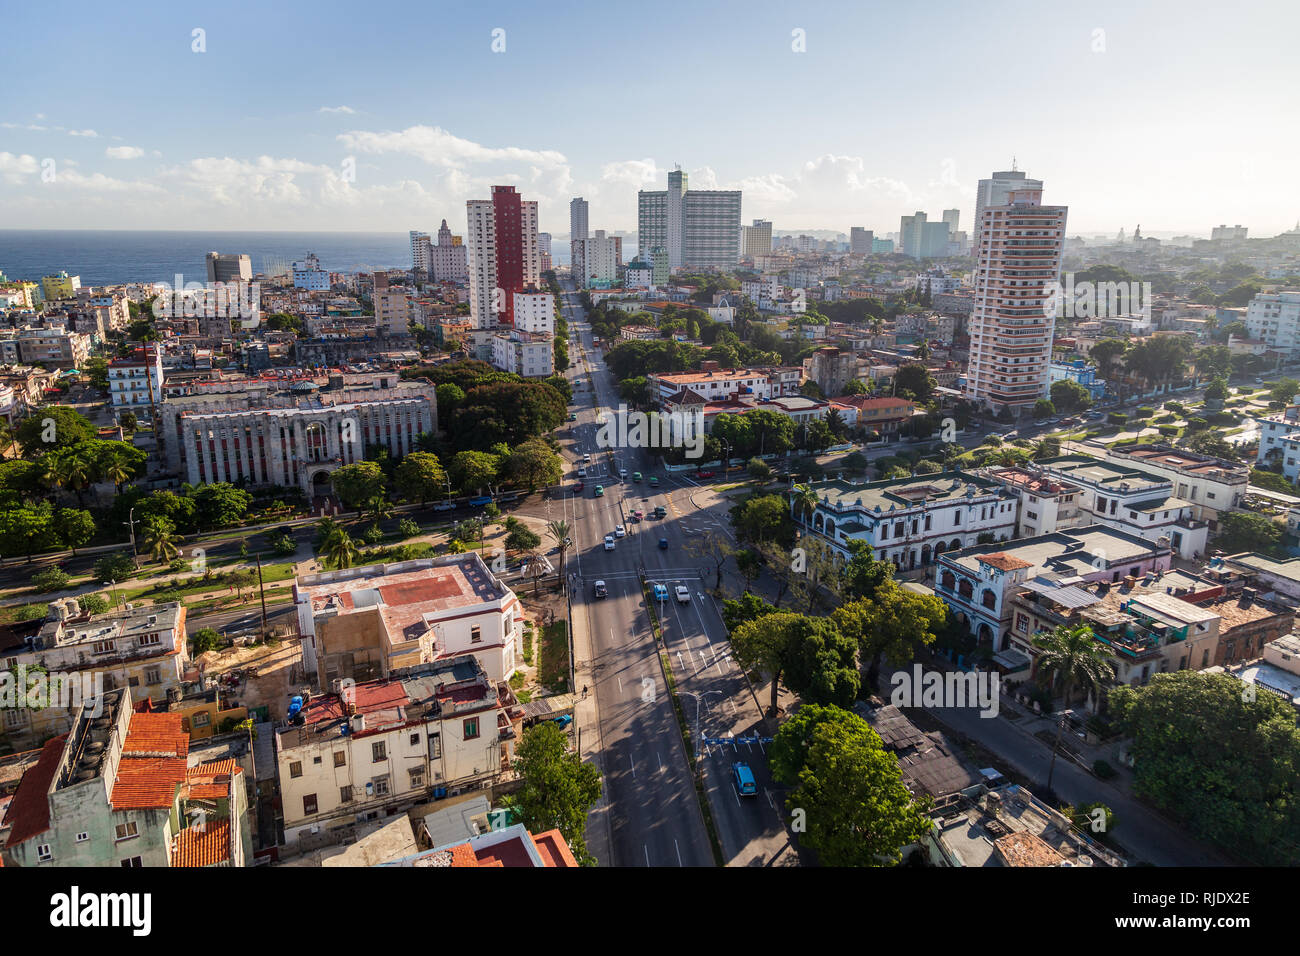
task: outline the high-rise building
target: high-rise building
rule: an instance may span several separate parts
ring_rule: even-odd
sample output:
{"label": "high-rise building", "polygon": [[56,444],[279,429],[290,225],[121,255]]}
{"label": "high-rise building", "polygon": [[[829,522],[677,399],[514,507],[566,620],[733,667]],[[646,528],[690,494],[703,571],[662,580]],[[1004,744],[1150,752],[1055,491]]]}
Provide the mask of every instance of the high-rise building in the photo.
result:
{"label": "high-rise building", "polygon": [[685,266],[709,269],[727,269],[736,265],[740,257],[740,240],[741,190],[689,190],[687,173],[678,168],[668,173],[668,188],[664,191],[639,191],[638,196],[638,249],[666,248],[670,270]]}
{"label": "high-rise building", "polygon": [[573,241],[573,258],[572,273],[580,288],[607,287],[616,280],[619,261],[620,244],[617,237],[607,237],[605,230],[596,230],[594,236]]}
{"label": "high-rise building", "polygon": [[513,293],[536,286],[540,279],[536,201],[524,201],[513,186],[494,186],[491,200],[471,200],[467,202],[468,230],[468,258],[471,316],[476,328],[489,328],[498,323],[512,324]]}
{"label": "high-rise building", "polygon": [[772,225],[771,221],[755,219],[752,226],[743,227],[742,254],[744,258],[751,258],[762,255],[770,255],[772,248]]}
{"label": "high-rise building", "polygon": [[976,244],[978,241],[978,234],[983,222],[983,211],[986,206],[1005,204],[1011,190],[1035,189],[1042,190],[1044,184],[1039,180],[1028,179],[1023,171],[1015,170],[1013,161],[1013,170],[994,172],[990,178],[980,180],[978,185],[973,224]]}
{"label": "high-rise building", "polygon": [[460,236],[454,236],[444,218],[438,233],[438,243],[430,247],[431,259],[431,279],[438,282],[446,281],[463,282],[468,278],[467,259],[467,249]]}
{"label": "high-rise building", "polygon": [[941,257],[948,255],[949,226],[947,221],[929,222],[925,212],[918,211],[911,216],[902,216],[900,222],[900,237],[903,254],[918,259]]}
{"label": "high-rise building", "polygon": [[871,254],[874,238],[874,231],[855,226],[850,228],[850,254]]}
{"label": "high-rise building", "polygon": [[209,252],[206,257],[207,281],[226,283],[251,281],[252,273],[250,256],[246,254],[222,254],[215,252]]}
{"label": "high-rise building", "polygon": [[941,217],[943,222],[947,223],[949,235],[955,235],[959,230],[959,224],[960,210],[955,208],[943,210]]}
{"label": "high-rise building", "polygon": [[589,221],[589,203],[580,196],[570,201],[570,240],[584,239],[588,237]]}
{"label": "high-rise building", "polygon": [[423,271],[426,276],[431,276],[432,268],[432,246],[430,236],[423,232],[413,230],[409,232],[410,238],[412,258],[412,269]]}
{"label": "high-rise building", "polygon": [[1008,191],[1005,204],[985,206],[978,227],[972,310],[969,325],[971,343],[966,388],[969,397],[998,413],[1005,409],[1021,412],[1048,394],[1055,315],[1054,293],[1059,281],[1068,209],[1064,206],[1043,206],[1041,187]]}
{"label": "high-rise building", "polygon": [[1245,321],[1250,337],[1262,340],[1271,348],[1293,354],[1300,349],[1300,291],[1281,291],[1274,293],[1260,293],[1253,297],[1248,306]]}
{"label": "high-rise building", "polygon": [[297,261],[292,264],[292,271],[294,287],[311,291],[329,291],[331,286],[328,272],[321,269],[318,257],[309,252],[303,261]]}

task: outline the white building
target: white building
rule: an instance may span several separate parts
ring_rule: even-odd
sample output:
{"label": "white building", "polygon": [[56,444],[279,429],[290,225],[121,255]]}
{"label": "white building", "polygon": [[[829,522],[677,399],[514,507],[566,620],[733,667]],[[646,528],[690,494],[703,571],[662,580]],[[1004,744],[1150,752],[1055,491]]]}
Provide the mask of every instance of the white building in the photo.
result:
{"label": "white building", "polygon": [[554,374],[554,348],[552,336],[524,331],[516,328],[498,331],[492,335],[492,365],[499,370],[531,378],[544,378]]}
{"label": "white building", "polygon": [[572,241],[571,246],[573,257],[571,271],[581,288],[607,286],[617,280],[618,268],[618,243],[616,238],[607,236],[605,230],[596,230],[594,236]]}
{"label": "white building", "polygon": [[635,259],[626,268],[624,278],[624,287],[630,289],[649,289],[653,287],[653,270],[650,264]]}
{"label": "white building", "polygon": [[1012,190],[1034,189],[1043,190],[1043,181],[1028,179],[1024,172],[1014,169],[1010,171],[994,172],[990,178],[979,180],[973,221],[975,230],[979,229],[984,217],[984,211],[987,206],[1005,205]]}
{"label": "white building", "polygon": [[413,270],[422,270],[427,276],[431,276],[432,270],[432,244],[429,234],[413,230],[409,232],[411,247]]}
{"label": "white building", "polygon": [[303,261],[297,261],[292,264],[293,283],[296,288],[312,291],[330,291],[329,273],[321,269],[318,257],[310,252]]}
{"label": "white building", "polygon": [[547,335],[554,335],[555,313],[554,297],[548,292],[540,292],[535,290],[514,293],[514,327],[522,331]]}
{"label": "white building", "polygon": [[108,375],[111,403],[115,411],[134,410],[162,403],[164,378],[161,351],[157,346],[147,345],[130,356],[113,360],[108,367]]}
{"label": "white building", "polygon": [[742,257],[751,259],[760,256],[770,255],[772,248],[772,221],[755,219],[751,226],[743,226],[742,247]]}
{"label": "white building", "polygon": [[1251,338],[1263,340],[1269,347],[1293,353],[1300,347],[1300,291],[1284,291],[1277,293],[1261,293],[1255,296],[1248,305],[1245,321]]}
{"label": "white building", "polygon": [[639,191],[638,196],[638,249],[666,248],[670,270],[685,266],[703,269],[731,269],[741,259],[741,191],[689,190],[687,173],[678,168],[668,173],[668,188],[664,191]]}
{"label": "white building", "polygon": [[377,330],[389,335],[402,335],[408,333],[411,316],[411,298],[407,289],[400,287],[390,287],[386,289],[377,290],[374,294],[375,322]]}
{"label": "white building", "polygon": [[540,258],[538,248],[538,217],[536,201],[524,201],[512,186],[494,186],[492,200],[468,200],[467,265],[469,275],[471,316],[476,328],[487,329],[499,323],[510,323],[511,294],[540,284]]}

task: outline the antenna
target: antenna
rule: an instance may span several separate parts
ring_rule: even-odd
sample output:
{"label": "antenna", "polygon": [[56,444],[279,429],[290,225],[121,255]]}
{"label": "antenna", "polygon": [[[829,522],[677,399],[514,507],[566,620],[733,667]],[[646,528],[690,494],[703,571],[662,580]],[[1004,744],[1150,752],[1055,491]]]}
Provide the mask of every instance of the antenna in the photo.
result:
{"label": "antenna", "polygon": [[1013,154],[1012,168],[1012,172],[1017,171],[1016,158]]}

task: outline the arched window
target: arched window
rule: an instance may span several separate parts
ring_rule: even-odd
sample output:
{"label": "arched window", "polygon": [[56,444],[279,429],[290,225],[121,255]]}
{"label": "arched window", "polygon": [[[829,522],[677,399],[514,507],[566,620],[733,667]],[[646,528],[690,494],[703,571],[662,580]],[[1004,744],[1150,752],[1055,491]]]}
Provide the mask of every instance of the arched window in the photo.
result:
{"label": "arched window", "polygon": [[973,586],[971,582],[963,579],[959,582],[958,590],[961,596],[965,598],[970,598],[973,593]]}
{"label": "arched window", "polygon": [[986,588],[982,594],[982,603],[985,608],[991,609],[995,607],[997,601],[995,592],[991,589]]}
{"label": "arched window", "polygon": [[950,591],[954,589],[956,582],[955,575],[950,571],[944,571],[941,579],[943,588]]}

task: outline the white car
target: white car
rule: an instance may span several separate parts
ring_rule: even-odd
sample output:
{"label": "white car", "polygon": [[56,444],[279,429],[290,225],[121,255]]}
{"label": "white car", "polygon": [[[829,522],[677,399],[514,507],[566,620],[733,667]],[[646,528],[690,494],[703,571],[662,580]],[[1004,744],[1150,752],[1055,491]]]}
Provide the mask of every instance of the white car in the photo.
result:
{"label": "white car", "polygon": [[437,511],[448,511],[453,510],[457,507],[453,502],[449,501],[437,502],[432,506],[432,510]]}
{"label": "white car", "polygon": [[577,472],[577,476],[580,478],[586,478],[586,468],[580,467]]}
{"label": "white car", "polygon": [[620,538],[624,537],[626,533],[624,525],[621,524],[617,524],[614,533],[616,538]]}
{"label": "white car", "polygon": [[680,603],[684,604],[690,602],[690,591],[685,585],[678,585],[675,589],[676,600]]}
{"label": "white car", "polygon": [[590,460],[590,454],[584,453],[582,457],[582,460],[584,464],[588,463]]}
{"label": "white car", "polygon": [[623,479],[627,479],[628,473],[625,468],[620,468],[619,473],[619,477]]}
{"label": "white car", "polygon": [[615,549],[615,537],[612,535],[606,535],[604,539],[604,550],[611,551]]}

